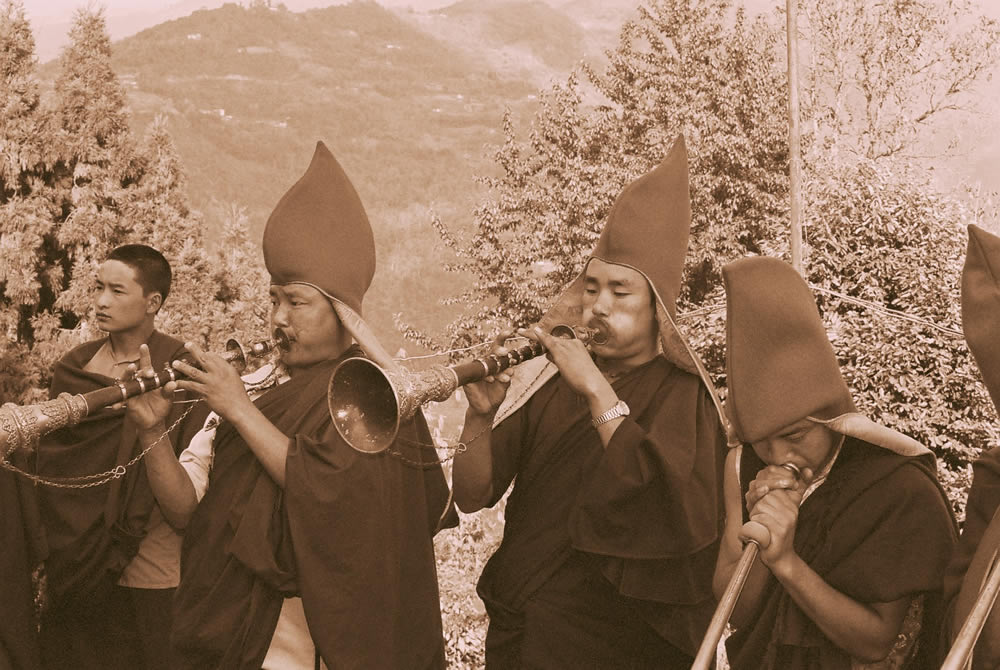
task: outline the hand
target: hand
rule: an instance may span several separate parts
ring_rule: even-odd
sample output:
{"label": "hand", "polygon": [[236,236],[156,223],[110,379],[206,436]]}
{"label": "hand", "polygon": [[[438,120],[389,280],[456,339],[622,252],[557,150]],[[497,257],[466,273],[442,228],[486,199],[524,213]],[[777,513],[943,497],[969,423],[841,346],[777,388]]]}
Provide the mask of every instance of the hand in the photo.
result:
{"label": "hand", "polygon": [[205,400],[214,411],[224,419],[231,421],[242,411],[252,404],[247,394],[243,383],[236,370],[219,356],[204,351],[196,345],[189,342],[184,345],[198,367],[179,360],[173,362],[173,367],[188,378],[176,383],[179,388],[191,391]]}
{"label": "hand", "polygon": [[576,393],[586,397],[593,396],[602,385],[606,385],[607,381],[597,367],[582,340],[558,337],[545,332],[537,326],[529,330],[519,329],[518,333],[540,342],[548,351],[547,357],[558,367],[561,376]]}
{"label": "hand", "polygon": [[[159,428],[164,422],[170,411],[173,393],[177,386],[175,382],[169,382],[164,386],[158,389],[153,389],[128,400],[126,404],[127,410],[126,415],[137,427],[141,431],[149,432]],[[152,365],[148,346],[143,343],[140,347],[139,367],[131,363],[125,371],[125,379],[137,378],[152,379],[156,373]]]}
{"label": "hand", "polygon": [[745,497],[747,510],[752,514],[758,501],[770,492],[777,490],[797,491],[801,497],[814,476],[813,471],[808,467],[803,469],[798,478],[787,468],[777,465],[770,465],[761,469],[749,487]]}
{"label": "hand", "polygon": [[790,562],[797,557],[794,547],[794,535],[801,495],[797,490],[776,489],[766,494],[757,501],[751,514],[750,521],[743,525],[739,534],[741,539],[745,541],[754,540],[760,547],[760,559],[777,577]]}
{"label": "hand", "polygon": [[[469,406],[468,413],[492,417],[497,411],[505,398],[511,379],[505,371],[495,376],[489,376],[480,381],[463,386]],[[500,357],[507,356],[508,350],[503,344],[514,334],[509,330],[505,330],[495,339],[490,353]]]}

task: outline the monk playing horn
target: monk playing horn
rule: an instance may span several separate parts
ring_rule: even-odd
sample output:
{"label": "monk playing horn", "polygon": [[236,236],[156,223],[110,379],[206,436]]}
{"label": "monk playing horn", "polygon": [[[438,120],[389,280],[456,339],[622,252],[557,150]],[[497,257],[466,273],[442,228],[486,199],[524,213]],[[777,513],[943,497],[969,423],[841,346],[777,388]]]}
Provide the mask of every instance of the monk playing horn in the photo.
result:
{"label": "monk playing horn", "polygon": [[[868,420],[856,410],[807,284],[792,267],[774,258],[755,257],[738,261],[723,268],[727,302],[727,408],[733,432],[742,446],[732,449],[725,463],[726,530],[716,569],[716,593],[722,593],[741,554],[743,541],[754,540],[760,545],[759,559],[748,577],[730,623],[737,629],[726,641],[732,670],[850,670],[854,668],[932,668],[939,625],[941,578],[956,535],[948,503],[936,479],[935,459],[929,450],[904,435]],[[793,464],[803,475],[796,479],[782,464]]]}
{"label": "monk playing horn", "polygon": [[[517,367],[517,375],[535,382],[507,392],[507,377],[466,387],[470,405],[462,435],[469,448],[455,459],[455,496],[460,508],[469,512],[496,504],[514,481],[506,509],[503,541],[483,571],[477,588],[491,618],[486,643],[486,668],[629,668],[688,669],[713,611],[711,572],[718,546],[721,509],[720,477],[726,442],[711,383],[674,325],[675,303],[680,287],[690,223],[687,157],[682,137],[659,167],[627,186],[613,207],[594,252],[581,273],[528,336],[542,341],[553,362],[540,371],[544,357]],[[579,323],[599,331],[589,352],[580,341],[549,336],[551,324]],[[499,408],[506,395],[523,405]]]}

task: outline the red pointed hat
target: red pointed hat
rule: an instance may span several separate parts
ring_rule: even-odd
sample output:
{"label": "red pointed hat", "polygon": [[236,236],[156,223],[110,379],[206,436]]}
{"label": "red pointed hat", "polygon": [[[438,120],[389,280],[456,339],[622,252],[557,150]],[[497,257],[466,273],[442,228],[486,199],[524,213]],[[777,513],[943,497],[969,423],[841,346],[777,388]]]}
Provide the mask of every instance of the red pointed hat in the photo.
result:
{"label": "red pointed hat", "polygon": [[833,431],[858,438],[906,456],[930,454],[928,449],[908,436],[873,421],[857,411],[820,317],[813,295],[803,278],[789,265],[775,258],[750,257],[729,264],[722,269],[727,300],[727,381],[729,392],[726,407],[733,435],[739,442],[750,443],[760,440],[793,423],[806,418],[825,425]]}
{"label": "red pointed hat", "polygon": [[263,240],[263,255],[273,284],[280,285],[298,283],[310,285],[360,314],[364,295],[372,281],[376,263],[373,233],[360,198],[343,169],[323,142],[318,142],[311,163],[303,176],[288,190],[275,207],[266,224]]}
{"label": "red pointed hat", "polygon": [[263,255],[273,285],[304,284],[317,289],[329,299],[341,322],[371,359],[386,369],[395,369],[397,365],[381,345],[374,333],[360,315],[363,298],[372,281],[376,265],[375,247],[373,233],[362,203],[347,175],[324,143],[319,141],[311,162],[305,173],[282,197],[268,219],[263,236]]}
{"label": "red pointed hat", "polygon": [[967,254],[962,276],[961,297],[962,322],[965,338],[978,366],[995,406],[1000,410],[1000,308],[1000,238],[985,231],[975,225],[970,225],[968,229],[969,235]]}
{"label": "red pointed hat", "polygon": [[792,267],[775,258],[750,257],[728,264],[722,269],[727,300],[727,410],[734,433],[741,442],[756,442],[795,422],[807,417],[830,419],[856,410],[809,287]]}
{"label": "red pointed hat", "polygon": [[[656,168],[627,185],[614,203],[596,246],[587,263],[594,259],[631,268],[639,272],[645,277],[656,297],[661,347],[665,357],[680,368],[701,376],[712,395],[721,416],[721,407],[710,378],[696,353],[688,344],[678,329],[674,320],[688,242],[691,217],[687,152],[684,137],[679,135],[664,160]],[[578,325],[582,315],[582,304],[585,285],[586,265],[583,272],[569,285],[541,319],[542,328],[549,328],[560,323]]]}

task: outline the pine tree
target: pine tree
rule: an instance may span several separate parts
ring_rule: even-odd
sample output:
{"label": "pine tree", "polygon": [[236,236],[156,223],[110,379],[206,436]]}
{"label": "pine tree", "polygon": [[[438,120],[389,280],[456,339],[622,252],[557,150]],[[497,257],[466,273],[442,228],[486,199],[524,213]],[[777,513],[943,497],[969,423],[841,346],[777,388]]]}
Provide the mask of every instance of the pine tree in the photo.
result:
{"label": "pine tree", "polygon": [[[69,34],[71,42],[60,57],[62,68],[55,85],[58,132],[57,140],[62,151],[59,170],[69,212],[57,229],[62,263],[70,267],[69,278],[55,305],[62,312],[60,325],[73,327],[89,310],[89,282],[69,280],[90,276],[108,251],[126,240],[132,224],[122,215],[129,197],[127,190],[141,178],[142,164],[129,129],[125,93],[111,66],[111,47],[102,10],[77,10]],[[57,324],[50,319],[46,326],[54,328]]]}
{"label": "pine tree", "polygon": [[[22,381],[17,388],[0,389],[5,397],[15,398],[30,386],[46,386],[49,366],[71,346],[99,334],[88,319],[94,275],[99,264],[116,245],[141,242],[159,249],[171,263],[175,281],[158,321],[160,328],[212,348],[238,329],[259,339],[265,330],[253,310],[266,310],[266,301],[248,279],[255,266],[242,256],[232,260],[207,252],[200,216],[188,206],[183,169],[164,119],[157,117],[139,146],[131,136],[125,93],[111,66],[111,47],[101,12],[77,11],[56,84],[54,110],[42,109],[33,76],[33,43],[22,10],[8,1],[4,63],[6,90],[1,140],[6,139],[0,207],[1,312],[4,328],[19,335],[21,346],[4,354],[0,368]],[[249,299],[261,303],[250,310]]]}
{"label": "pine tree", "polygon": [[35,74],[36,62],[34,40],[21,3],[15,0],[5,0],[0,6],[0,147],[4,148],[0,154],[0,329],[11,344],[1,352],[0,400],[16,398],[36,380],[23,364],[32,340],[31,317],[46,303],[51,304],[61,279],[59,268],[46,267],[43,261],[46,248],[50,247],[55,206],[51,198],[52,174],[46,168],[53,158],[47,153],[50,142],[48,116],[41,107],[38,84]]}

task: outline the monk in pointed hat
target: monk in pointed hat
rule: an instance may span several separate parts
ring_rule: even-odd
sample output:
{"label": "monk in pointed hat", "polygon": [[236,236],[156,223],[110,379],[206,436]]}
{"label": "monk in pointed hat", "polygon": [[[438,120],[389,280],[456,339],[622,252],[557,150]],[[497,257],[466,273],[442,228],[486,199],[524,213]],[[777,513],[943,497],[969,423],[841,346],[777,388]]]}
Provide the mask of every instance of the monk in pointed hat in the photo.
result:
{"label": "monk in pointed hat", "polygon": [[[961,537],[947,570],[945,581],[945,598],[949,605],[949,613],[946,620],[947,644],[951,645],[977,600],[1000,547],[1000,446],[984,452],[973,464],[974,478],[967,500],[965,521]],[[1000,408],[1000,282],[1000,238],[970,224],[968,250],[962,278],[962,315],[964,335],[995,406]],[[975,670],[1000,667],[1000,608],[994,605],[974,650],[972,666]]]}
{"label": "monk in pointed hat", "polygon": [[[176,383],[205,399],[215,413],[177,460],[154,448],[149,454],[151,486],[179,517],[187,519],[179,586],[174,603],[173,668],[243,670],[328,667],[385,670],[444,668],[445,660],[432,535],[444,525],[457,523],[440,463],[433,459],[433,442],[421,412],[401,427],[393,448],[378,454],[364,454],[350,448],[331,423],[326,390],[333,369],[347,357],[366,356],[385,366],[395,366],[361,317],[362,301],[376,268],[373,234],[359,198],[344,171],[324,144],[319,142],[308,170],[276,205],[264,232],[263,253],[271,279],[271,324],[285,342],[275,385],[252,400],[235,371],[218,357],[188,345],[196,366],[178,360],[174,366],[190,379]],[[130,402],[130,410],[149,435],[161,432],[163,393],[150,392]],[[143,359],[143,374],[152,373]]]}
{"label": "monk in pointed hat", "polygon": [[949,505],[937,481],[934,455],[920,444],[857,413],[808,285],[792,267],[774,258],[754,257],[731,263],[723,269],[727,303],[727,409],[737,446],[727,455],[725,474],[726,530],[716,569],[716,594],[723,593],[748,539],[760,544],[760,557],[749,575],[731,620],[735,630],[726,643],[732,670],[849,670],[860,667],[893,668],[931,668],[939,625],[941,578],[956,536]]}
{"label": "monk in pointed hat", "polygon": [[[455,458],[455,496],[460,508],[468,512],[495,505],[514,482],[506,507],[503,541],[484,569],[477,588],[491,618],[486,643],[486,668],[689,668],[714,607],[710,574],[717,550],[721,516],[720,478],[726,440],[711,383],[676,328],[674,318],[689,233],[690,211],[686,149],[681,137],[660,166],[624,188],[611,211],[596,247],[582,272],[545,315],[538,328],[522,333],[545,344],[552,361],[539,358],[514,369],[519,377],[508,393],[506,376],[466,388],[469,402],[462,439],[469,447]],[[597,330],[589,351],[579,339],[562,340],[548,333],[559,322]]]}

